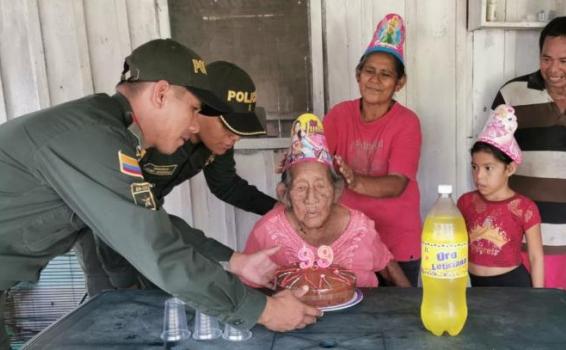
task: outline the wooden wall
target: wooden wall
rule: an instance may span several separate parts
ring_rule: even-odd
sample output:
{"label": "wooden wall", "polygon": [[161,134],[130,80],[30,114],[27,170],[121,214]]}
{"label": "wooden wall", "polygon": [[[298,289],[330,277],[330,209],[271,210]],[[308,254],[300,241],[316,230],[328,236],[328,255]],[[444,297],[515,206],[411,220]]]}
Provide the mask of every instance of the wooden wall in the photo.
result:
{"label": "wooden wall", "polygon": [[96,92],[112,93],[119,77],[124,57],[137,45],[153,38],[169,36],[168,17],[166,1],[146,0],[24,0],[15,1],[0,0],[0,48],[1,80],[4,106],[0,110],[0,118],[10,119],[25,113]]}
{"label": "wooden wall", "polygon": [[[418,114],[421,120],[424,139],[419,175],[422,198],[422,213],[427,212],[436,197],[437,183],[455,184],[456,195],[471,189],[468,150],[473,139],[482,126],[496,91],[502,83],[513,76],[535,70],[538,62],[537,30],[524,31],[484,30],[468,32],[466,28],[467,0],[310,0],[312,35],[314,112],[320,115],[337,102],[359,96],[354,76],[354,68],[371,37],[378,21],[388,12],[397,12],[405,18],[407,28],[406,55],[408,82],[397,98]],[[133,48],[150,39],[170,36],[167,0],[0,0],[0,123],[22,114],[95,92],[112,93],[119,76],[124,58]],[[212,236],[234,247],[241,248],[257,216],[234,208],[213,197],[207,189],[203,176],[199,175],[174,191],[167,199],[166,208]],[[286,147],[285,139],[253,141],[242,140],[237,147],[237,171],[245,178],[265,192],[273,194],[277,179],[272,170],[278,159],[274,151]]]}

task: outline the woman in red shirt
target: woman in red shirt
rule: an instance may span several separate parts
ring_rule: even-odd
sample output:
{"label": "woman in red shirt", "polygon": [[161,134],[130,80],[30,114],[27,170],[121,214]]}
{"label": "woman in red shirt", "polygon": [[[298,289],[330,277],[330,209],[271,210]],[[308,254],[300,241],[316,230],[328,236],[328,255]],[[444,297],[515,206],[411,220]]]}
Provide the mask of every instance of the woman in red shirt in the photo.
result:
{"label": "woman in red shirt", "polygon": [[344,101],[334,106],[323,119],[325,132],[331,154],[336,155],[337,168],[346,181],[347,186],[341,198],[341,203],[362,212],[374,221],[376,229],[413,286],[417,285],[420,266],[421,245],[420,240],[422,226],[420,214],[420,196],[417,179],[422,137],[419,119],[415,113],[394,99],[395,93],[403,88],[406,82],[403,49],[405,31],[402,18],[396,14],[388,14],[378,25],[373,37],[356,68],[356,77],[361,97],[353,100]]}

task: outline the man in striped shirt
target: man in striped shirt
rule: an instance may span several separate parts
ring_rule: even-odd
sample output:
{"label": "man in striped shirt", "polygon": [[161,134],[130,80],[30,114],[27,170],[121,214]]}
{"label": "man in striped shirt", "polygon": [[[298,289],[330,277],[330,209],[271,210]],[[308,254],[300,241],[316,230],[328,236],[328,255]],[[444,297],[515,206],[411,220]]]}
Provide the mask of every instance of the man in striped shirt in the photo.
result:
{"label": "man in striped shirt", "polygon": [[533,199],[539,208],[542,220],[542,230],[545,258],[545,287],[566,289],[566,107],[566,17],[557,17],[547,24],[541,33],[539,41],[540,55],[540,69],[533,73],[513,79],[505,84],[498,93],[492,105],[492,109],[503,103],[511,105],[515,108],[518,124],[515,136],[523,152],[523,163],[510,181],[511,187],[516,191]]}

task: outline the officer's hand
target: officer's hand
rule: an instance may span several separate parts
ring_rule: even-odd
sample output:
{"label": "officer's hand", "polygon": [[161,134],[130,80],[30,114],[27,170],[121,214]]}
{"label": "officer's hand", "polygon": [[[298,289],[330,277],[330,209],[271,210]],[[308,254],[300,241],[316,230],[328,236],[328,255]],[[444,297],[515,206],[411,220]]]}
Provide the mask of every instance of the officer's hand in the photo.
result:
{"label": "officer's hand", "polygon": [[229,267],[230,271],[257,285],[273,288],[274,274],[279,266],[270,259],[270,256],[276,253],[281,248],[277,246],[259,251],[252,254],[246,254],[235,252],[232,256],[229,262]]}
{"label": "officer's hand", "polygon": [[304,286],[302,290],[295,291],[285,290],[276,294],[272,297],[268,297],[266,306],[258,321],[262,325],[271,330],[281,332],[303,328],[310,324],[315,323],[318,317],[322,316],[322,312],[316,308],[302,303],[298,298],[308,292],[308,287]]}

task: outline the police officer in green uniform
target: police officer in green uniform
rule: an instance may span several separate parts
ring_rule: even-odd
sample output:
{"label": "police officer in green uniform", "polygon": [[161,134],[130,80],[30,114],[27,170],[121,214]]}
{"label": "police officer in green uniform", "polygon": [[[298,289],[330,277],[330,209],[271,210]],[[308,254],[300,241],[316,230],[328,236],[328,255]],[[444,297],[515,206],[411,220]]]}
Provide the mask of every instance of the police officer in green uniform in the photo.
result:
{"label": "police officer in green uniform", "polygon": [[[268,297],[241,284],[235,274],[267,286],[275,267],[268,257],[273,251],[250,256],[235,252],[187,225],[182,219],[168,214],[160,208],[150,183],[144,179],[138,160],[147,148],[154,147],[161,153],[172,154],[200,130],[195,118],[203,104],[220,112],[229,111],[210,91],[204,62],[194,52],[170,39],[158,39],[140,46],[127,58],[123,78],[116,95],[96,94],[14,119],[0,126],[0,267],[0,290],[5,290],[21,281],[35,281],[50,259],[69,250],[83,231],[88,229],[123,256],[137,269],[163,290],[179,297],[197,309],[241,328],[251,328],[256,322],[276,331],[292,330],[314,322],[320,314],[318,310],[301,303],[291,292],[287,291]],[[0,336],[0,348],[8,349],[7,335],[2,328]],[[226,261],[233,274],[223,271],[220,261]]]}
{"label": "police officer in green uniform", "polygon": [[[191,139],[171,155],[163,154],[154,148],[149,148],[140,162],[145,180],[151,183],[158,202],[162,203],[163,199],[173,188],[202,171],[212,193],[220,199],[239,208],[262,216],[274,207],[276,200],[260,191],[239,176],[236,171],[233,146],[243,136],[252,136],[266,134],[256,113],[256,90],[254,82],[246,72],[235,64],[223,61],[209,63],[206,68],[213,93],[231,108],[232,112],[214,116],[198,115],[200,131],[192,135]],[[146,281],[138,276],[135,270],[126,261],[97,239],[98,249],[97,253],[91,236],[85,234],[76,247],[87,279],[88,294],[92,296],[104,289],[113,288],[124,288],[136,285],[144,286]],[[216,114],[205,107],[203,113]]]}

